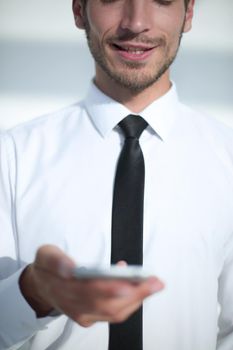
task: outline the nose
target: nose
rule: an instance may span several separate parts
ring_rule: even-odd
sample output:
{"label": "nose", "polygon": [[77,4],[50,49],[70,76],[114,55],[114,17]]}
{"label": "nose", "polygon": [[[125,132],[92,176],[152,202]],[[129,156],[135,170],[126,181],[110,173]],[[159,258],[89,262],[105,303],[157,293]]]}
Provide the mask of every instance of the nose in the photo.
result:
{"label": "nose", "polygon": [[121,28],[122,30],[126,30],[136,34],[148,31],[149,29],[149,16],[147,6],[144,0],[126,0],[123,9],[121,24]]}

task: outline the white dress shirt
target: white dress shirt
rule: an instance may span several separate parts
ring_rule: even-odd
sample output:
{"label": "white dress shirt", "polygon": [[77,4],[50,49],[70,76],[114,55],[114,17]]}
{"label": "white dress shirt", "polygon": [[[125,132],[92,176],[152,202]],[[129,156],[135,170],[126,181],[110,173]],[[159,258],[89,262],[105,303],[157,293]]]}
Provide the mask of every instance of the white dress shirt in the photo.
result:
{"label": "white dress shirt", "polygon": [[[37,319],[34,312],[22,297],[18,285],[18,278],[24,266],[34,260],[37,248],[44,244],[55,244],[82,265],[97,264],[110,265],[111,229],[111,212],[113,185],[117,161],[122,147],[123,137],[117,125],[121,119],[131,113],[127,108],[106,96],[92,84],[85,100],[51,115],[38,118],[1,134],[0,194],[0,349],[18,349],[23,343],[25,349],[40,350],[108,350],[108,323],[97,323],[89,328],[83,328],[65,316]],[[179,102],[174,85],[169,92],[139,113],[150,125],[142,134],[140,142],[144,155],[146,168],[144,222],[144,266],[164,281],[166,286],[163,291],[148,298],[144,303],[144,350],[233,350],[233,131],[220,123],[191,110]],[[221,306],[218,314],[218,301]]]}

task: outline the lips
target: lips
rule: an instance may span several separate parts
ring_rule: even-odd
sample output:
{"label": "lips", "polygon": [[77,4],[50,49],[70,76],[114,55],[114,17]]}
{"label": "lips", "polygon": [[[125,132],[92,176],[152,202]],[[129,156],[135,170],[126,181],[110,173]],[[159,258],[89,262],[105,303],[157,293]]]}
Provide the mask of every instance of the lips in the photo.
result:
{"label": "lips", "polygon": [[153,47],[147,47],[139,45],[140,46],[128,45],[123,45],[115,44],[115,43],[111,45],[117,50],[120,50],[137,54],[137,53],[140,54],[153,49]]}
{"label": "lips", "polygon": [[150,46],[143,44],[136,44],[138,45],[125,43],[123,44],[114,43],[110,45],[112,46],[112,47],[120,56],[120,57],[126,60],[135,61],[145,60],[148,56],[149,57],[155,47],[154,46]]}

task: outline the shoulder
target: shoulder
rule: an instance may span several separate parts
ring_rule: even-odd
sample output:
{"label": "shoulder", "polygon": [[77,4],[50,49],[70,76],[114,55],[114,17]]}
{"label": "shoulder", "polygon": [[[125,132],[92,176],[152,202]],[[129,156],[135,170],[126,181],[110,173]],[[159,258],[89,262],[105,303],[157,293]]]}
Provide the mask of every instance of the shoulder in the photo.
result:
{"label": "shoulder", "polygon": [[61,109],[52,113],[40,116],[31,120],[20,124],[10,129],[1,132],[0,135],[1,139],[7,139],[11,138],[15,140],[20,139],[26,137],[35,136],[45,132],[48,136],[51,133],[56,132],[56,130],[63,128],[74,120],[76,121],[80,118],[82,114],[84,109],[83,102],[81,101],[72,105]]}
{"label": "shoulder", "polygon": [[207,114],[202,113],[183,104],[179,104],[181,109],[183,117],[182,121],[186,121],[190,126],[192,128],[197,131],[201,138],[201,136],[207,141],[213,144],[219,145],[219,143],[224,144],[229,147],[233,149],[233,128],[224,124],[224,123],[218,120]]}
{"label": "shoulder", "polygon": [[229,168],[229,166],[233,174],[233,128],[224,124],[224,123],[208,115],[195,110],[183,104],[180,104],[182,118],[182,123],[184,123],[189,132],[190,137],[194,139],[196,144],[200,143],[199,148],[207,149],[219,159],[223,163]]}
{"label": "shoulder", "polygon": [[85,112],[85,111],[82,101],[52,113],[35,118],[30,121],[20,124],[10,129],[6,130],[0,132],[0,146],[1,164],[5,158],[9,165],[15,164],[15,160],[20,158],[21,156],[27,159],[27,154],[30,158],[34,157],[38,157],[41,153],[46,154],[52,149],[57,149],[59,145],[64,144],[65,141],[69,139],[71,134],[75,132],[79,127],[80,121]]}

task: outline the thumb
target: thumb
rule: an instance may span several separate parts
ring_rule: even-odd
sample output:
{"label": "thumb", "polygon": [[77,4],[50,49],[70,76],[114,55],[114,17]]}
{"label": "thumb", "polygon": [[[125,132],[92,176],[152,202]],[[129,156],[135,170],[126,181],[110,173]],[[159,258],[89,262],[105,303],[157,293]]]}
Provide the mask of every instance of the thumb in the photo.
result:
{"label": "thumb", "polygon": [[122,260],[118,261],[116,265],[118,266],[125,267],[128,265],[126,261]]}
{"label": "thumb", "polygon": [[41,269],[50,273],[52,273],[59,276],[63,278],[68,278],[72,276],[72,270],[75,266],[75,262],[68,256],[59,248],[57,246],[49,245],[46,245],[42,246],[37,250],[35,262],[34,264],[35,268]]}

